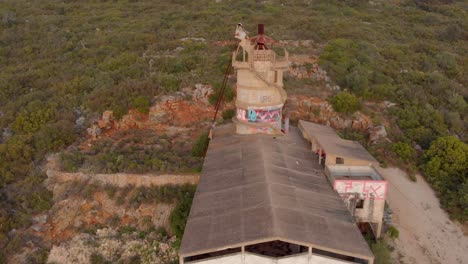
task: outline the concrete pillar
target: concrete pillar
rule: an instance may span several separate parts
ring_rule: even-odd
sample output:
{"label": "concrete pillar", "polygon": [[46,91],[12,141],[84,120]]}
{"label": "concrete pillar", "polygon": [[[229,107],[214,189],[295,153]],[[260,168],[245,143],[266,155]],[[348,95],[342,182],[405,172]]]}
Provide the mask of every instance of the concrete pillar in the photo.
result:
{"label": "concrete pillar", "polygon": [[241,254],[242,264],[245,264],[245,246],[242,246],[241,249]]}
{"label": "concrete pillar", "polygon": [[312,256],[312,247],[308,247],[308,263],[311,264]]}
{"label": "concrete pillar", "polygon": [[319,162],[317,163],[321,164],[322,156],[322,150],[320,147],[319,152]]}
{"label": "concrete pillar", "polygon": [[382,222],[378,223],[377,224],[377,228],[376,233],[375,235],[377,239],[381,237],[382,227],[383,223],[382,225]]}
{"label": "concrete pillar", "polygon": [[285,134],[288,134],[289,132],[289,121],[290,123],[289,117],[286,117],[284,123],[284,130]]}
{"label": "concrete pillar", "polygon": [[184,264],[184,257],[179,256],[179,264]]}

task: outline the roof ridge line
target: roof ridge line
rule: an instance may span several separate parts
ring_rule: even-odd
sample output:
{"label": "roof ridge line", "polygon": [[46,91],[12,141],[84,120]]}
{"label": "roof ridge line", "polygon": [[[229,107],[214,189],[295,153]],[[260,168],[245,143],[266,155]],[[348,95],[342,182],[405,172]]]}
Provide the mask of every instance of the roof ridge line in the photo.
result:
{"label": "roof ridge line", "polygon": [[[273,236],[278,235],[277,232],[277,226],[278,226],[276,222],[275,211],[273,208],[273,201],[272,196],[271,185],[269,180],[265,179],[266,190],[267,190],[269,202],[270,206],[269,207],[270,212],[271,210],[272,220],[272,224]],[[267,170],[267,166],[266,165],[267,159],[265,153],[265,149],[263,146],[260,152],[261,152],[262,157],[262,162],[264,173],[265,178],[269,178],[268,174],[269,170]],[[262,137],[261,139],[260,137],[261,143],[264,147],[265,141]],[[268,161],[270,161],[269,158]]]}

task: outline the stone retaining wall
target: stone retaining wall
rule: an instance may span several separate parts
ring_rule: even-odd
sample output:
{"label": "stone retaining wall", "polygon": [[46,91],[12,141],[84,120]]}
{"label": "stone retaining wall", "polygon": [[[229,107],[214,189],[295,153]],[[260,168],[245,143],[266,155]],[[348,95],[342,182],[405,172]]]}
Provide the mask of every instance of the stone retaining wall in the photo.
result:
{"label": "stone retaining wall", "polygon": [[144,186],[149,186],[153,185],[157,186],[171,184],[179,185],[186,184],[198,184],[200,175],[196,174],[184,174],[180,175],[164,174],[160,175],[152,174],[129,174],[125,173],[107,174],[95,174],[93,175],[80,172],[76,173],[68,173],[49,169],[47,172],[49,183],[63,183],[73,181],[89,181],[93,183],[107,184],[119,187],[124,187],[128,185],[134,185],[135,187]]}

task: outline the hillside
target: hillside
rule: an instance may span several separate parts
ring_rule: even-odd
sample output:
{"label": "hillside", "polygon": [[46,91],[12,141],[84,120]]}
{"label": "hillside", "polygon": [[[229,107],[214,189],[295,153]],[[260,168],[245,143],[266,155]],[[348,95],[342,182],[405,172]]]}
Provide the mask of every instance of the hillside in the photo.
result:
{"label": "hillside", "polygon": [[[442,205],[454,219],[466,224],[468,217],[468,133],[468,88],[468,5],[466,1],[446,0],[404,0],[372,1],[352,0],[252,1],[212,0],[190,1],[185,0],[163,1],[135,0],[55,1],[4,0],[0,4],[0,210],[0,263],[7,258],[13,248],[18,248],[29,240],[12,231],[31,226],[33,216],[53,207],[52,193],[42,184],[46,177],[43,167],[48,154],[62,151],[71,145],[79,145],[87,135],[86,129],[106,110],[111,110],[118,121],[130,110],[146,115],[150,105],[158,104],[155,96],[171,95],[199,84],[212,85],[217,92],[230,56],[235,25],[240,21],[253,33],[257,23],[265,23],[267,34],[285,43],[292,56],[309,58],[292,68],[285,80],[286,92],[299,96],[314,96],[329,102],[345,121],[355,119],[357,110],[370,117],[375,125],[385,125],[391,142],[368,144],[364,135],[350,127],[341,131],[345,137],[360,140],[384,163],[396,164],[412,173],[420,170],[438,194]],[[190,123],[177,124],[197,133],[179,144],[167,143],[165,138],[148,138],[155,147],[163,146],[174,150],[175,155],[166,159],[183,165],[167,166],[168,170],[194,170],[201,160],[191,157],[181,161],[177,157],[188,150],[203,129]],[[115,148],[110,143],[101,147],[110,153],[100,155],[104,161],[99,168],[111,172],[132,171],[131,163],[116,169],[108,166],[106,158],[112,161]],[[323,78],[309,77],[318,68],[327,72]],[[374,107],[387,103],[394,107]],[[233,89],[229,89],[230,99],[234,96]],[[150,156],[162,160],[166,157]],[[145,166],[141,171],[149,172]]]}

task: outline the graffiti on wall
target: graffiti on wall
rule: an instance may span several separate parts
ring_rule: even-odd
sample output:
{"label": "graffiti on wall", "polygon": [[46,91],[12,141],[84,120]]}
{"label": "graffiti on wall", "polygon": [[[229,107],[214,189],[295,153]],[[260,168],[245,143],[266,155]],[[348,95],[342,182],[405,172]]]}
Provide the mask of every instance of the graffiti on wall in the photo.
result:
{"label": "graffiti on wall", "polygon": [[387,188],[387,181],[376,181],[354,180],[335,180],[334,184],[334,188],[340,195],[345,194],[349,194],[354,193],[359,195],[361,199],[371,199],[372,197],[376,200],[383,200],[386,198]]}
{"label": "graffiti on wall", "polygon": [[264,103],[268,103],[272,101],[272,97],[270,96],[266,96],[264,95],[259,97],[260,101],[260,102]]}
{"label": "graffiti on wall", "polygon": [[252,109],[246,110],[237,108],[237,119],[241,121],[252,122],[266,123],[271,122],[279,122],[281,119],[281,109],[264,110],[262,109]]}
{"label": "graffiti on wall", "polygon": [[250,127],[249,130],[249,132],[253,134],[257,133],[261,133],[272,134],[274,132],[272,128],[268,127]]}

